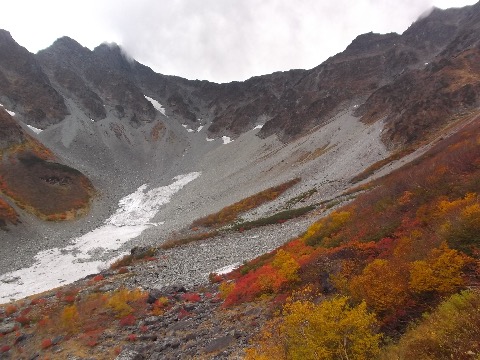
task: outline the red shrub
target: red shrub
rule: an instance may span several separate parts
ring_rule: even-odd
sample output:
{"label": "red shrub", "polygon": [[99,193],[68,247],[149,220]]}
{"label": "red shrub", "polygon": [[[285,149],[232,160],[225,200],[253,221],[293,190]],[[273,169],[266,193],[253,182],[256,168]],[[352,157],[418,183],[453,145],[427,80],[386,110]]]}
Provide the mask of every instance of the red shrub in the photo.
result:
{"label": "red shrub", "polygon": [[41,347],[42,349],[46,349],[52,346],[53,344],[52,340],[50,339],[43,339],[41,343]]}
{"label": "red shrub", "polygon": [[16,317],[15,320],[16,321],[22,325],[23,326],[28,325],[31,321],[30,319],[23,315]]}
{"label": "red shrub", "polygon": [[12,348],[8,345],[5,345],[0,348],[0,353],[4,353],[9,351]]}
{"label": "red shrub", "polygon": [[70,303],[74,303],[76,298],[76,295],[65,295],[63,299],[65,302]]}
{"label": "red shrub", "polygon": [[47,301],[47,299],[43,298],[38,298],[36,299],[32,299],[34,300],[30,301],[30,305],[34,306],[36,305],[45,304]]}
{"label": "red shrub", "polygon": [[122,318],[121,318],[119,322],[121,326],[131,326],[135,324],[136,320],[135,316],[131,314],[126,316]]}
{"label": "red shrub", "polygon": [[127,341],[133,342],[137,340],[137,338],[135,334],[130,334],[128,335],[127,336]]}
{"label": "red shrub", "polygon": [[180,320],[191,315],[190,312],[189,312],[183,308],[182,307],[179,311],[178,315],[178,319]]}
{"label": "red shrub", "polygon": [[92,279],[93,282],[98,282],[104,279],[104,276],[100,274],[99,274],[94,277]]}
{"label": "red shrub", "polygon": [[91,347],[95,347],[98,343],[98,338],[102,331],[100,330],[92,330],[94,331],[89,331],[85,333],[80,335],[80,338],[85,346]]}
{"label": "red shrub", "polygon": [[182,295],[183,300],[190,302],[197,302],[201,301],[201,298],[199,294],[197,293],[186,293]]}

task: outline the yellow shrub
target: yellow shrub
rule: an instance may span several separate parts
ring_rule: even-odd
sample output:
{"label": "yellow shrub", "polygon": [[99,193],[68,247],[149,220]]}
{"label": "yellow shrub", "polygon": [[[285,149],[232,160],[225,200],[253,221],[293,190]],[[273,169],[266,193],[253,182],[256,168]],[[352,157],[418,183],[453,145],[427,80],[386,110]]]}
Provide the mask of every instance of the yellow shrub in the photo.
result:
{"label": "yellow shrub", "polygon": [[363,271],[360,275],[353,277],[350,283],[350,290],[352,295],[359,300],[363,300],[376,311],[380,312],[395,309],[404,305],[408,295],[408,274],[403,269],[387,260],[383,259],[376,259],[365,267]]}
{"label": "yellow shrub", "polygon": [[269,321],[257,338],[254,347],[248,349],[246,359],[253,360],[276,359],[308,360],[335,359],[365,360],[375,358],[379,352],[379,343],[381,335],[376,333],[376,320],[374,315],[367,312],[365,302],[355,307],[349,306],[347,297],[338,297],[318,304],[308,301],[296,301],[287,303],[284,307],[282,316]]}
{"label": "yellow shrub", "polygon": [[279,273],[289,281],[293,281],[298,280],[298,271],[300,267],[298,263],[290,253],[282,249],[277,251],[272,262],[272,266],[277,269]]}
{"label": "yellow shrub", "polygon": [[123,317],[132,313],[134,310],[130,304],[143,298],[145,298],[145,295],[140,289],[130,290],[123,288],[115,291],[107,302],[107,306],[114,310],[117,314],[118,317]]}
{"label": "yellow shrub", "polygon": [[311,225],[303,237],[303,239],[308,245],[312,246],[316,246],[318,245],[328,247],[336,246],[338,241],[341,240],[335,237],[336,233],[344,226],[351,217],[351,213],[347,211],[341,211],[339,212],[332,212],[329,216],[318,221]]}
{"label": "yellow shrub", "polygon": [[76,305],[69,305],[71,306],[66,306],[63,310],[61,316],[61,323],[64,328],[69,331],[73,331],[77,329],[79,325],[79,317],[78,310]]}
{"label": "yellow shrub", "polygon": [[457,250],[450,249],[444,242],[439,249],[433,249],[426,260],[416,261],[412,263],[410,273],[410,288],[415,292],[422,292],[435,291],[441,293],[452,293],[464,284],[464,280],[462,276],[462,270],[466,263],[466,259]]}
{"label": "yellow shrub", "polygon": [[219,292],[220,296],[222,299],[226,299],[230,293],[234,290],[235,286],[235,283],[233,282],[222,282],[219,286]]}

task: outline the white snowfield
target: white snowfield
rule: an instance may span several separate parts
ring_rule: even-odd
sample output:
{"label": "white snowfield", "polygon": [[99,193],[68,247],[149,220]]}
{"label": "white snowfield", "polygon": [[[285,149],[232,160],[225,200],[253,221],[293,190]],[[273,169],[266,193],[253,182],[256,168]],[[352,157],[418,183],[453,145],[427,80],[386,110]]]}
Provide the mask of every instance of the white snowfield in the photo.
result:
{"label": "white snowfield", "polygon": [[156,100],[145,95],[143,96],[150,102],[151,102],[155,109],[165,116],[166,116],[165,109],[162,104],[161,104]]}
{"label": "white snowfield", "polygon": [[4,303],[14,299],[18,299],[72,282],[97,272],[99,267],[106,265],[105,261],[94,260],[94,256],[105,255],[118,249],[126,242],[138,236],[147,228],[158,225],[150,222],[161,207],[169,202],[173,195],[179,191],[186,185],[200,176],[200,172],[193,172],[188,174],[177,176],[170,185],[159,187],[146,191],[148,185],[143,185],[133,193],[122,198],[119,202],[117,211],[105,221],[104,225],[82,236],[75,239],[66,248],[53,248],[39,252],[35,257],[35,262],[32,266],[5,274],[0,277],[0,303]]}
{"label": "white snowfield", "polygon": [[240,262],[238,262],[221,268],[214,271],[215,274],[221,275],[229,273],[242,265]]}

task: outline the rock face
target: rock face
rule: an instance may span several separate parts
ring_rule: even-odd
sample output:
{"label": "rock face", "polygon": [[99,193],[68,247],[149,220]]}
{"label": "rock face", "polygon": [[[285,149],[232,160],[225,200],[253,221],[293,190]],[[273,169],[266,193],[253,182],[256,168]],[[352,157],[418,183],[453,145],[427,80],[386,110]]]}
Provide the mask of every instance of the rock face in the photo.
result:
{"label": "rock face", "polygon": [[62,97],[52,86],[49,79],[43,71],[34,56],[15,42],[7,31],[0,30],[0,102],[16,112],[21,113],[27,123],[42,129],[49,125],[57,123],[69,114]]}
{"label": "rock face", "polygon": [[[83,112],[95,120],[103,120],[110,111],[118,118],[134,127],[155,120],[155,111],[151,103],[145,99],[145,95],[160,101],[171,115],[176,115],[181,121],[194,124],[199,118],[207,120],[209,134],[237,136],[260,123],[265,124],[259,136],[277,135],[284,141],[289,141],[324,123],[340,111],[352,105],[360,105],[375,92],[375,98],[390,92],[405,93],[405,88],[419,88],[419,82],[410,84],[408,78],[426,77],[446,60],[456,67],[457,54],[479,47],[479,4],[469,7],[445,10],[434,9],[430,15],[417,21],[401,35],[393,33],[384,35],[369,33],[358,36],[343,52],[334,56],[312,70],[294,70],[251,78],[247,81],[218,84],[201,81],[190,81],[176,77],[157,74],[129,57],[115,44],[103,44],[91,51],[68,37],[60,38],[50,47],[33,55],[14,43],[8,33],[2,31],[1,42],[4,50],[0,62],[0,95],[35,124],[39,125],[57,122],[68,114],[61,96],[77,101]],[[12,89],[12,73],[21,81],[33,81],[35,86],[28,86],[29,94],[20,92],[21,85]],[[384,138],[393,140],[395,144],[413,141],[411,134],[397,135]],[[367,107],[372,109],[362,111],[361,116],[373,113],[373,98]],[[408,114],[404,120],[394,120],[409,123],[413,117]],[[375,114],[378,119],[378,114],[396,110],[389,109]],[[417,113],[424,110],[417,106]],[[12,61],[19,58],[23,61]]]}

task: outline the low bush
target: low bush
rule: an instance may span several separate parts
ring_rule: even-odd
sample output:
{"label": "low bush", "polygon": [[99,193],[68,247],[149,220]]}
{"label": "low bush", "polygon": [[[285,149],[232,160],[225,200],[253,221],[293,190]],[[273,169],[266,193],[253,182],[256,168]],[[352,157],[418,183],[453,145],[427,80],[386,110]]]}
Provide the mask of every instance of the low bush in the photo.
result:
{"label": "low bush", "polygon": [[184,245],[194,242],[208,239],[216,236],[220,233],[217,231],[209,231],[211,232],[206,232],[198,234],[192,234],[192,235],[181,238],[176,238],[170,239],[165,242],[161,245],[160,244],[160,248],[165,250]]}
{"label": "low bush", "polygon": [[267,202],[274,200],[287,190],[300,182],[301,178],[296,178],[275,187],[274,186],[224,208],[218,212],[196,220],[192,223],[191,227],[221,227],[236,220],[239,214],[253,209]]}
{"label": "low bush", "polygon": [[480,344],[478,340],[480,335],[480,295],[477,291],[470,290],[459,293],[452,296],[439,305],[437,309],[427,316],[416,326],[407,331],[398,343],[387,347],[382,355],[381,359],[459,359],[475,358],[476,354],[480,354]]}
{"label": "low bush", "polygon": [[251,221],[240,223],[233,226],[233,230],[248,230],[254,228],[283,222],[284,221],[299,217],[315,209],[316,207],[315,205],[311,205],[305,207],[283,211],[282,211],[271,216]]}

